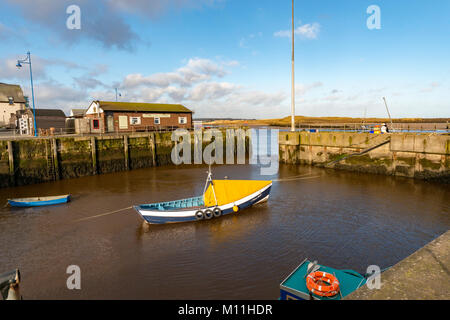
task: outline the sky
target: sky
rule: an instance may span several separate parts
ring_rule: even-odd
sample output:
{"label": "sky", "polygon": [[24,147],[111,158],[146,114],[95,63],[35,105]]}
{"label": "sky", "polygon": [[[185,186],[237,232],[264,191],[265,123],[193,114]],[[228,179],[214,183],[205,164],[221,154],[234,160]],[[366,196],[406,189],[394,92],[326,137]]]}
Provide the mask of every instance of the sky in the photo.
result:
{"label": "sky", "polygon": [[[22,85],[25,95],[31,96],[28,64],[20,69],[16,68],[17,59],[25,59],[27,51],[31,51],[36,108],[61,108],[68,114],[71,108],[87,108],[92,100],[116,100],[115,87],[120,94],[119,101],[180,103],[194,111],[194,118],[216,117],[260,119],[285,117],[291,114],[291,0],[0,0],[0,82]],[[295,71],[296,115],[317,116],[387,117],[382,97],[386,97],[392,117],[450,117],[450,0],[444,0],[315,0],[295,0]],[[75,4],[80,10],[80,28],[68,29],[67,22],[75,23],[73,12],[67,8]],[[373,5],[379,7],[379,15],[367,8]]]}

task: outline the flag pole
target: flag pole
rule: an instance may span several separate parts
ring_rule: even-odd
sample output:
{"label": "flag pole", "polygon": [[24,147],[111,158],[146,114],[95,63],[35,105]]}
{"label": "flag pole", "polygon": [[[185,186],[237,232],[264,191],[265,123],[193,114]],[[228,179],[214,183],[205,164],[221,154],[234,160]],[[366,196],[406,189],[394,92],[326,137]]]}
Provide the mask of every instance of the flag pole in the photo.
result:
{"label": "flag pole", "polygon": [[291,98],[291,131],[295,132],[295,83],[294,62],[294,0],[292,0],[292,69]]}

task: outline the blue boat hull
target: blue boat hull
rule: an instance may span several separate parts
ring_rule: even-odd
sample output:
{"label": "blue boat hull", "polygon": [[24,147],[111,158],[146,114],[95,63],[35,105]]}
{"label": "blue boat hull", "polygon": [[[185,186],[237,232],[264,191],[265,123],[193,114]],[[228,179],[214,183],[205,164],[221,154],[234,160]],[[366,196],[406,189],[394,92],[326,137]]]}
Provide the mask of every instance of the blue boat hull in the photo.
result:
{"label": "blue boat hull", "polygon": [[50,200],[34,201],[16,201],[12,199],[8,200],[9,205],[15,207],[26,207],[43,206],[54,205],[59,204],[66,203],[70,200],[70,195],[59,198]]}

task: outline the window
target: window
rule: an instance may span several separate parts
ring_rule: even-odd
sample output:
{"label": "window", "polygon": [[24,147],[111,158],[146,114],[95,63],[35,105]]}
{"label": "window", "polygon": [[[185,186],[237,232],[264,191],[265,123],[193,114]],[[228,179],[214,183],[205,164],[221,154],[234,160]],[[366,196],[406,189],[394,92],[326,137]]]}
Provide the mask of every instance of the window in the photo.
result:
{"label": "window", "polygon": [[159,117],[155,117],[154,120],[154,124],[160,124],[160,118]]}
{"label": "window", "polygon": [[130,124],[133,125],[140,125],[141,123],[141,118],[139,117],[130,117]]}
{"label": "window", "polygon": [[178,120],[179,120],[179,124],[186,124],[187,122],[187,117],[179,117]]}
{"label": "window", "polygon": [[128,129],[128,116],[118,116],[119,122],[119,129]]}
{"label": "window", "polygon": [[98,119],[94,119],[93,122],[93,128],[95,129],[99,129],[99,120]]}

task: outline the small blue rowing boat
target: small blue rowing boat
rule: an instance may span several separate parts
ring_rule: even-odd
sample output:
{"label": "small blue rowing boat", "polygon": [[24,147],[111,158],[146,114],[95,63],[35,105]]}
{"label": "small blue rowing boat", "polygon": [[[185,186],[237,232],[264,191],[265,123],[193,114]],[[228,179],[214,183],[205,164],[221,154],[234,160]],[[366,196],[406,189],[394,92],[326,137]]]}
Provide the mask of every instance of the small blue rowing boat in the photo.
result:
{"label": "small blue rowing boat", "polygon": [[332,268],[318,264],[317,261],[311,262],[306,259],[280,284],[280,300],[341,300],[365,284],[367,281],[366,277],[353,270],[341,270]]}
{"label": "small blue rowing boat", "polygon": [[9,199],[7,200],[9,205],[15,207],[24,207],[43,206],[59,204],[66,203],[68,202],[70,198],[69,194],[65,195],[53,196],[42,197],[20,198],[13,199]]}

